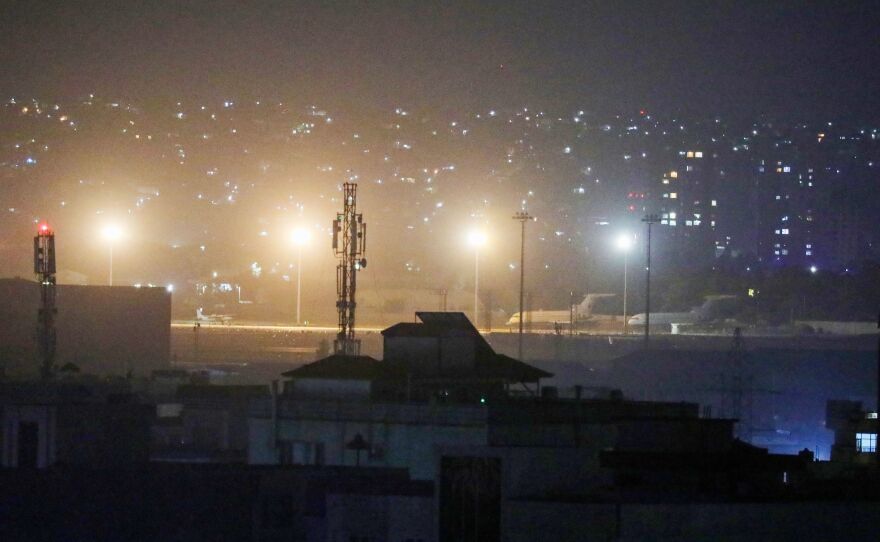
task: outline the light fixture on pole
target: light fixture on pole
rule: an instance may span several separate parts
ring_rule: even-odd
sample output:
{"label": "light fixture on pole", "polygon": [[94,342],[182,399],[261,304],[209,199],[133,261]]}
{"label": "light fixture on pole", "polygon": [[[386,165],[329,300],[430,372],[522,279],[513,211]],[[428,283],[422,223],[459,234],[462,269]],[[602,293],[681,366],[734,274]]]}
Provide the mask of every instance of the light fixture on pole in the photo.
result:
{"label": "light fixture on pole", "polygon": [[486,244],[487,238],[485,234],[477,229],[468,233],[468,242],[474,249],[475,260],[474,297],[473,322],[474,326],[479,329],[478,324],[478,300],[479,278],[479,254],[480,248]]}
{"label": "light fixture on pole", "polygon": [[301,292],[302,270],[302,253],[303,247],[310,242],[311,236],[309,231],[303,228],[298,228],[292,232],[292,240],[297,248],[297,287],[296,310],[296,324],[300,325],[302,321],[301,318]]}
{"label": "light fixture on pole", "polygon": [[113,253],[114,245],[122,236],[122,231],[118,226],[112,225],[106,225],[102,231],[102,237],[108,242],[109,248],[109,278],[108,283],[111,287],[113,284]]}
{"label": "light fixture on pole", "polygon": [[624,255],[623,295],[623,334],[627,335],[627,302],[628,292],[627,288],[628,276],[628,254],[634,243],[634,239],[632,235],[628,234],[620,234],[616,240],[616,246]]}

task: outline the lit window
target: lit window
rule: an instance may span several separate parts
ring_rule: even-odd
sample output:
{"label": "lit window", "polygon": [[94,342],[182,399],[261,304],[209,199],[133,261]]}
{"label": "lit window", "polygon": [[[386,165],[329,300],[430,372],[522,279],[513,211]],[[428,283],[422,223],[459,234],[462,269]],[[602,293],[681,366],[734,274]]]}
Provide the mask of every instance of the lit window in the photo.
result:
{"label": "lit window", "polygon": [[678,176],[678,175],[677,171],[671,171],[669,176],[672,178],[677,178]]}
{"label": "lit window", "polygon": [[674,193],[670,193],[669,196],[670,199],[677,199],[677,193],[673,192]]}
{"label": "lit window", "polygon": [[812,256],[812,251],[810,250],[806,250],[805,253],[806,256]]}
{"label": "lit window", "polygon": [[669,218],[672,219],[676,219],[677,217],[677,213],[675,212],[670,212],[669,214]]}
{"label": "lit window", "polygon": [[693,166],[689,165],[687,166],[686,167],[686,171],[693,171]]}
{"label": "lit window", "polygon": [[812,244],[807,244],[806,243],[805,248],[810,249],[812,248]]}
{"label": "lit window", "polygon": [[703,157],[703,153],[702,151],[698,151],[694,153],[694,156],[697,158],[701,158]]}
{"label": "lit window", "polygon": [[787,228],[783,228],[781,231],[782,235],[789,235],[789,229]]}
{"label": "lit window", "polygon": [[792,170],[791,169],[790,166],[786,166],[783,168],[783,172],[788,173]]}
{"label": "lit window", "polygon": [[688,151],[686,155],[688,159],[689,158],[693,158],[694,156],[694,152],[692,151]]}
{"label": "lit window", "polygon": [[856,433],[856,448],[857,452],[868,453],[874,453],[876,450],[877,433]]}
{"label": "lit window", "polygon": [[711,200],[711,206],[713,207],[717,206],[717,200]]}
{"label": "lit window", "polygon": [[676,226],[676,220],[670,220],[669,223],[670,226]]}

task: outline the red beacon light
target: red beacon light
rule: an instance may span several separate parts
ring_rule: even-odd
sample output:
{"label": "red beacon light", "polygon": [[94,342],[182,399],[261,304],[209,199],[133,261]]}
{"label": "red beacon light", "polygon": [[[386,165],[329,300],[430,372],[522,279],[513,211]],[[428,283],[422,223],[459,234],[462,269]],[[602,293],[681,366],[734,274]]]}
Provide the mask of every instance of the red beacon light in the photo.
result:
{"label": "red beacon light", "polygon": [[39,233],[48,233],[50,230],[49,225],[45,223],[43,223],[39,225]]}

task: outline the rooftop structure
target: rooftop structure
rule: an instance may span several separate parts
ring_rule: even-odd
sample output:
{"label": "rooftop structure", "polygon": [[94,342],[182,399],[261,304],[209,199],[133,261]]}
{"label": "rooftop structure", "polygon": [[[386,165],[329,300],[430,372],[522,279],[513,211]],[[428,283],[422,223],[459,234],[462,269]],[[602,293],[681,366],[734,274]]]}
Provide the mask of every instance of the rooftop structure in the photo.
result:
{"label": "rooftop structure", "polygon": [[473,402],[504,396],[513,389],[534,395],[539,393],[540,380],[553,375],[505,355],[496,353],[462,313],[446,312],[418,312],[417,316],[421,322],[399,323],[382,331],[384,342],[384,354],[382,362],[367,356],[347,356],[336,354],[282,374],[289,379],[285,386],[286,394],[297,397],[331,397],[338,396],[397,400]]}

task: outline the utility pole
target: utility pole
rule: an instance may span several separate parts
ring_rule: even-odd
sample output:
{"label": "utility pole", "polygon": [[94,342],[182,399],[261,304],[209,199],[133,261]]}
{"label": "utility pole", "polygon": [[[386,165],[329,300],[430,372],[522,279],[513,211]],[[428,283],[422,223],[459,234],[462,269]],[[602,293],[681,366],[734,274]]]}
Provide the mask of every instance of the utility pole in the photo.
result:
{"label": "utility pole", "polygon": [[441,288],[434,291],[439,297],[439,311],[443,312],[447,312],[447,300],[448,290],[445,288]]}
{"label": "utility pole", "polygon": [[55,242],[54,233],[47,224],[43,223],[38,228],[37,234],[34,238],[34,272],[38,277],[40,283],[41,303],[38,312],[38,327],[39,347],[41,360],[40,371],[41,378],[45,381],[51,379],[54,369],[54,360],[56,348],[55,317],[58,311],[55,305],[56,293],[56,277]]}
{"label": "utility pole", "polygon": [[525,231],[526,223],[534,219],[531,215],[524,211],[516,212],[512,218],[520,222],[521,226],[521,250],[520,273],[519,304],[518,351],[518,359],[522,360],[523,354],[523,327],[525,314],[524,313],[524,261],[525,239]]}
{"label": "utility pole", "polygon": [[656,214],[647,214],[642,220],[647,226],[646,259],[646,279],[645,320],[645,346],[649,346],[650,336],[650,288],[651,266],[651,233],[652,225],[660,223],[660,217]]}
{"label": "utility pole", "polygon": [[356,207],[357,199],[357,183],[344,183],[343,188],[344,209],[337,216],[332,225],[332,247],[339,260],[337,267],[337,289],[338,331],[334,346],[334,353],[347,356],[355,356],[360,354],[360,341],[355,339],[356,280],[357,272],[366,267],[366,260],[363,256],[365,252],[366,236],[366,225]]}

